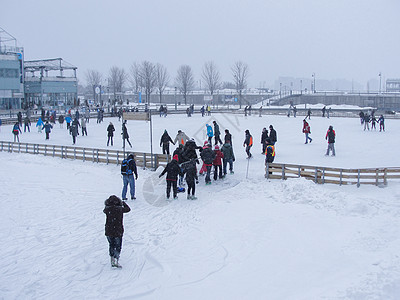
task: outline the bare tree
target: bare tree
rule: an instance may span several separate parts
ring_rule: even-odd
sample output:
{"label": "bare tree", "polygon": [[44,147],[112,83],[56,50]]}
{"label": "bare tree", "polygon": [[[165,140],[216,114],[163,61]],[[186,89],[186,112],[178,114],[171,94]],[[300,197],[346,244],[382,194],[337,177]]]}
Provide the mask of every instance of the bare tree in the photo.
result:
{"label": "bare tree", "polygon": [[156,86],[159,94],[160,102],[161,104],[162,102],[162,95],[169,81],[169,76],[166,68],[162,65],[158,63],[156,66],[156,71],[155,69],[156,75]]}
{"label": "bare tree", "polygon": [[95,91],[96,87],[101,85],[102,78],[102,74],[99,71],[95,70],[87,70],[86,75],[86,81],[89,89],[93,91],[93,100],[96,101],[96,95]]}
{"label": "bare tree", "polygon": [[150,96],[155,86],[156,82],[156,68],[154,64],[150,62],[144,60],[141,64],[140,69],[140,75],[143,87],[144,87],[146,99],[146,103],[150,103]]}
{"label": "bare tree", "polygon": [[233,77],[234,77],[234,81],[236,89],[239,95],[239,103],[241,109],[242,101],[242,97],[243,89],[245,89],[247,85],[247,80],[249,73],[249,69],[247,64],[242,62],[243,61],[239,61],[235,62],[231,69]]}
{"label": "bare tree", "polygon": [[186,65],[181,65],[177,71],[176,84],[178,88],[183,95],[184,99],[186,105],[187,103],[187,96],[190,91],[193,90],[194,86],[194,79],[192,70],[190,66]]}
{"label": "bare tree", "polygon": [[206,86],[210,92],[212,96],[216,90],[219,89],[220,85],[220,75],[214,62],[210,61],[205,63],[203,69],[202,73],[202,77],[205,82]]}
{"label": "bare tree", "polygon": [[140,71],[140,65],[136,62],[132,64],[130,68],[130,78],[129,76],[130,82],[135,93],[136,95],[141,90],[143,86],[142,79]]}
{"label": "bare tree", "polygon": [[127,79],[127,75],[124,69],[114,66],[110,68],[109,75],[109,80],[114,96],[114,101],[117,99],[116,94],[122,92],[124,85]]}

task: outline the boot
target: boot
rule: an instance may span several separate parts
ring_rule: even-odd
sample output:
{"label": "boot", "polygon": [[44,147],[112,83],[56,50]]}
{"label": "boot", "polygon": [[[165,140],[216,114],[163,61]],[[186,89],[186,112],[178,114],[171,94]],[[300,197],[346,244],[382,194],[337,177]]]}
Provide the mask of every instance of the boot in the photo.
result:
{"label": "boot", "polygon": [[122,268],[122,267],[118,262],[118,258],[115,258],[115,260],[114,267],[118,268]]}
{"label": "boot", "polygon": [[115,267],[115,258],[113,257],[111,257],[111,266],[114,267]]}

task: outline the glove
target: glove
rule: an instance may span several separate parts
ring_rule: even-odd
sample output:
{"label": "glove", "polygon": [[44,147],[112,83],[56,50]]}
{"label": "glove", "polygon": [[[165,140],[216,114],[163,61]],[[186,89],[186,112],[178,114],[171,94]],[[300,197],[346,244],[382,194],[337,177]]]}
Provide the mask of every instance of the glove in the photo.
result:
{"label": "glove", "polygon": [[233,162],[235,162],[235,158],[233,158]]}
{"label": "glove", "polygon": [[137,177],[136,175],[135,180],[138,180],[138,176]]}
{"label": "glove", "polygon": [[200,181],[196,180],[196,184],[200,183],[198,182]]}
{"label": "glove", "polygon": [[160,178],[163,176],[160,174],[159,177]]}

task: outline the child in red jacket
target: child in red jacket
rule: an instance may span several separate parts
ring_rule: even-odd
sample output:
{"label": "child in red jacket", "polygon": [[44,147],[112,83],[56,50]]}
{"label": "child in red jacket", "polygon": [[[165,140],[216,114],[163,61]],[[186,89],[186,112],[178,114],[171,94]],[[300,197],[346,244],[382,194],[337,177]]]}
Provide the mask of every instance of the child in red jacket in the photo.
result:
{"label": "child in red jacket", "polygon": [[219,146],[217,144],[214,151],[216,156],[213,162],[214,170],[214,180],[217,180],[218,174],[218,170],[219,172],[219,178],[221,179],[223,178],[222,169],[222,160],[224,156],[224,154],[219,150]]}

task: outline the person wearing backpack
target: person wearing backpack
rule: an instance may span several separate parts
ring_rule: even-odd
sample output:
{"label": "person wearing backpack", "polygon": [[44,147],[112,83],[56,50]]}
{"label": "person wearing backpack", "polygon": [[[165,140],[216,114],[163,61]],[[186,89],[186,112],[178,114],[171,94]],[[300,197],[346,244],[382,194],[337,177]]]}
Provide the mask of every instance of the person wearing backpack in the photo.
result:
{"label": "person wearing backpack", "polygon": [[14,135],[14,142],[18,141],[18,143],[20,142],[19,137],[19,133],[23,134],[22,133],[22,132],[19,125],[19,122],[16,122],[13,127],[12,132]]}
{"label": "person wearing backpack", "polygon": [[116,196],[112,194],[105,202],[105,207],[103,211],[106,215],[105,231],[105,235],[109,243],[109,253],[111,260],[111,267],[121,268],[121,266],[118,262],[120,256],[122,244],[122,239],[124,231],[123,222],[123,214],[128,213],[131,209],[126,203]]}
{"label": "person wearing backpack", "polygon": [[251,155],[250,150],[253,144],[253,140],[252,136],[249,131],[250,130],[246,130],[245,133],[245,140],[243,144],[243,147],[247,147],[246,148],[247,157],[248,159],[252,157],[252,153]]}
{"label": "person wearing backpack", "polygon": [[136,199],[135,194],[135,181],[138,179],[137,168],[136,164],[133,153],[129,154],[127,158],[122,161],[121,166],[121,174],[123,177],[123,179],[122,200],[127,200],[126,196],[128,184],[130,185],[130,188],[131,200],[135,200]]}
{"label": "person wearing backpack", "polygon": [[325,156],[329,156],[330,150],[332,150],[332,156],[335,156],[335,150],[334,146],[335,140],[335,131],[333,130],[333,126],[329,126],[329,128],[326,135],[326,139],[328,140],[328,146],[327,151],[325,155]]}

